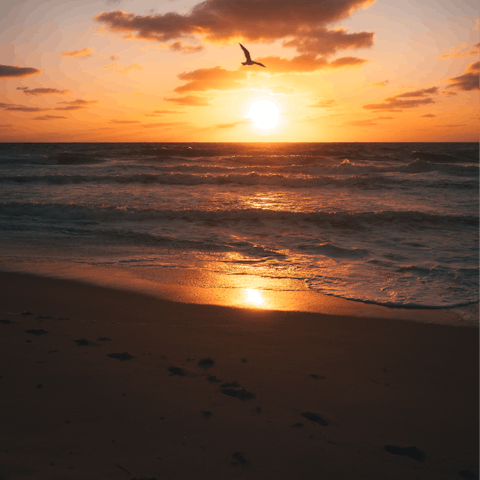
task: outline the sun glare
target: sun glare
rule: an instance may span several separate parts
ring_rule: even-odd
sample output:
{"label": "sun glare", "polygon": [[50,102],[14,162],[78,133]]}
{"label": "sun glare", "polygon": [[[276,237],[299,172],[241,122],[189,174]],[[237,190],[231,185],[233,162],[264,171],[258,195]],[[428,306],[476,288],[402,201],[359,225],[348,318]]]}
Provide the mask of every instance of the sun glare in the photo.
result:
{"label": "sun glare", "polygon": [[256,127],[264,130],[271,129],[277,126],[280,117],[280,113],[277,107],[273,102],[266,100],[259,100],[252,103],[250,107],[248,112],[247,117],[251,119]]}

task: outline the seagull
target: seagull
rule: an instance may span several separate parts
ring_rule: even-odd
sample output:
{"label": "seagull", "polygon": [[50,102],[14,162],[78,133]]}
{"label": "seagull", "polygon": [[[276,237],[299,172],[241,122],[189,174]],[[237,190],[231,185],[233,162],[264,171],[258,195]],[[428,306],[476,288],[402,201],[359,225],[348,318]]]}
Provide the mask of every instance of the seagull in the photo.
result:
{"label": "seagull", "polygon": [[266,68],[265,65],[261,64],[262,63],[252,61],[250,55],[249,51],[241,44],[239,43],[240,46],[244,52],[246,58],[246,62],[242,62],[242,65],[253,65],[255,64],[260,66]]}

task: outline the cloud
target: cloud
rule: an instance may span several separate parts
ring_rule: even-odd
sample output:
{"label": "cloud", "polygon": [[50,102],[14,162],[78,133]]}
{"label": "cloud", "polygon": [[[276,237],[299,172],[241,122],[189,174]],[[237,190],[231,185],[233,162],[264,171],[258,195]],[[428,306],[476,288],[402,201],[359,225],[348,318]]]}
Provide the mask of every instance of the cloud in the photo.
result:
{"label": "cloud", "polygon": [[459,76],[447,79],[450,84],[446,88],[452,88],[458,90],[468,91],[480,89],[479,84],[480,61],[471,64],[466,68],[465,73]]}
{"label": "cloud", "polygon": [[145,128],[168,128],[184,126],[189,125],[189,122],[160,122],[158,123],[145,124],[141,125],[141,126]]}
{"label": "cloud", "polygon": [[309,105],[309,107],[318,108],[331,108],[336,106],[337,102],[335,100],[329,99],[331,100],[318,100],[315,104]]}
{"label": "cloud", "polygon": [[195,53],[204,49],[205,48],[201,45],[197,46],[185,44],[181,41],[177,41],[167,45],[167,48],[173,51],[181,53]]}
{"label": "cloud", "polygon": [[35,69],[37,68],[25,67],[12,66],[4,65],[0,65],[0,78],[7,77],[26,77],[32,75],[40,74],[42,70]]}
{"label": "cloud", "polygon": [[12,104],[0,103],[0,108],[1,108],[8,111],[13,111],[34,112],[40,112],[50,110],[49,108],[31,107],[29,107],[21,105]]}
{"label": "cloud", "polygon": [[252,124],[252,121],[250,120],[241,120],[232,123],[228,123],[218,124],[215,125],[214,128],[223,129],[227,129],[234,128],[240,125],[247,125]]}
{"label": "cloud", "polygon": [[377,87],[383,87],[389,84],[389,80],[388,79],[383,81],[377,82],[368,82],[371,84]]}
{"label": "cloud", "polygon": [[299,53],[313,53],[317,55],[333,54],[339,49],[370,47],[373,41],[373,32],[361,32],[349,34],[343,29],[327,30],[327,26],[348,18],[357,10],[370,6],[375,0],[325,0],[321,2],[314,2],[310,0],[275,0],[207,0],[197,4],[189,13],[183,15],[173,12],[162,14],[137,15],[121,11],[102,12],[93,19],[111,31],[123,34],[124,38],[145,40],[166,43],[176,40],[193,39],[211,43],[230,43],[238,41],[252,42],[284,40],[284,46],[296,48]]}
{"label": "cloud", "polygon": [[480,43],[476,43],[471,50],[465,51],[467,44],[462,44],[461,46],[457,47],[454,46],[447,49],[445,53],[439,56],[440,59],[446,59],[459,58],[478,55],[480,52]]}
{"label": "cloud", "polygon": [[[143,68],[144,67],[138,64],[132,64],[122,68],[117,68],[115,71],[118,73],[125,74],[132,71],[142,70]],[[116,64],[112,64],[112,65],[104,67],[104,68],[108,68],[118,65]]]}
{"label": "cloud", "polygon": [[377,120],[389,120],[395,118],[393,117],[377,117],[373,119],[360,120],[356,120],[344,123],[345,126],[362,127],[376,126],[378,125]]}
{"label": "cloud", "polygon": [[437,116],[433,114],[426,114],[421,116],[423,118],[433,118]]}
{"label": "cloud", "polygon": [[87,47],[85,48],[80,50],[66,51],[61,52],[62,57],[68,57],[72,58],[77,57],[89,57],[93,54],[93,50]]}
{"label": "cloud", "polygon": [[247,77],[247,72],[238,70],[226,70],[219,66],[211,68],[204,68],[184,73],[179,74],[178,78],[183,81],[186,81],[187,83],[174,89],[175,92],[182,93],[193,91],[220,90],[232,90],[239,89],[245,86],[237,80],[245,80]]}
{"label": "cloud", "polygon": [[64,119],[68,118],[63,116],[49,115],[45,115],[41,116],[35,117],[32,119],[37,120],[48,120],[60,119]]}
{"label": "cloud", "polygon": [[184,112],[173,110],[156,110],[149,114],[145,114],[145,116],[152,117],[161,116],[167,114],[175,114],[182,113]]}
{"label": "cloud", "polygon": [[281,85],[277,85],[279,86],[268,87],[268,89],[271,93],[283,95],[292,95],[296,93],[295,89],[291,87],[286,87]]}
{"label": "cloud", "polygon": [[368,119],[366,120],[357,120],[344,123],[345,126],[362,127],[376,126],[379,125],[372,120]]}
{"label": "cloud", "polygon": [[432,88],[416,90],[411,92],[408,92],[395,96],[395,98],[401,98],[422,97],[426,97],[433,94],[437,94],[438,92],[438,87],[430,87]]}
{"label": "cloud", "polygon": [[362,107],[368,110],[386,110],[395,112],[407,108],[416,108],[423,105],[436,103],[431,96],[432,95],[438,94],[438,87],[433,87],[426,89],[422,89],[409,92],[386,98],[383,102],[376,104],[368,104]]}
{"label": "cloud", "polygon": [[58,103],[63,104],[64,104],[80,106],[85,106],[97,103],[99,102],[97,100],[93,100],[75,99],[77,100],[69,101],[63,101]]}
{"label": "cloud", "polygon": [[11,124],[0,124],[0,128],[6,128],[14,126]]}
{"label": "cloud", "polygon": [[307,35],[298,34],[293,38],[283,42],[283,47],[292,47],[296,48],[297,52],[302,53],[321,55],[330,55],[335,53],[340,49],[348,49],[367,48],[373,46],[374,32],[364,32],[348,34],[345,29],[341,28],[329,31],[323,28],[310,31]]}
{"label": "cloud", "polygon": [[180,105],[189,106],[212,106],[204,98],[192,95],[186,95],[188,96],[173,98],[164,98],[165,101],[167,101],[176,103]]}
{"label": "cloud", "polygon": [[40,88],[30,89],[26,87],[17,87],[17,90],[22,90],[25,94],[30,95],[35,95],[33,96],[48,94],[65,94],[72,93],[72,91],[67,89],[68,90],[61,90],[54,88]]}
{"label": "cloud", "polygon": [[305,54],[294,57],[290,60],[282,57],[263,57],[256,60],[266,65],[268,73],[308,73],[323,69],[342,68],[362,65],[366,60],[355,57],[342,57],[330,62],[324,57],[317,57],[311,54]]}
{"label": "cloud", "polygon": [[120,124],[136,124],[140,123],[139,121],[135,120],[119,120],[113,119],[109,121],[111,122],[109,123]]}
{"label": "cloud", "polygon": [[68,111],[76,110],[85,108],[89,105],[94,104],[98,102],[97,100],[89,100],[91,101],[80,99],[75,99],[77,100],[59,102],[59,104],[65,104],[68,106],[64,107],[56,107],[55,110]]}

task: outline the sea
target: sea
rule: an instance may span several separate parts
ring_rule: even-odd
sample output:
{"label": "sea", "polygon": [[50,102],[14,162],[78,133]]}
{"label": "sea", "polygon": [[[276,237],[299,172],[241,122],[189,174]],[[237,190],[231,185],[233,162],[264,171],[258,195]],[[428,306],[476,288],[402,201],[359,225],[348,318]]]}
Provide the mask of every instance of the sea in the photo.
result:
{"label": "sea", "polygon": [[251,276],[275,289],[275,279],[294,280],[295,288],[362,303],[402,309],[453,309],[470,322],[479,320],[471,306],[479,303],[479,143],[4,143],[0,145],[0,270],[28,271],[34,265],[64,262],[109,268],[196,271],[223,276]]}

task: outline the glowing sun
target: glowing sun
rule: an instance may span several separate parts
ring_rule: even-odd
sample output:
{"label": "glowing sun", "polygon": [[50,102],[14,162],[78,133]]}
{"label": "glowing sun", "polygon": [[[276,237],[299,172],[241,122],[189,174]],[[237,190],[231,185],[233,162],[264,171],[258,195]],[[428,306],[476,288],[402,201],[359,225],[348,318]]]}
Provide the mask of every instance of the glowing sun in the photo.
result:
{"label": "glowing sun", "polygon": [[277,107],[273,102],[266,100],[260,100],[251,104],[248,112],[247,117],[251,119],[256,127],[265,130],[274,128],[279,122],[280,113]]}

